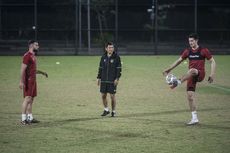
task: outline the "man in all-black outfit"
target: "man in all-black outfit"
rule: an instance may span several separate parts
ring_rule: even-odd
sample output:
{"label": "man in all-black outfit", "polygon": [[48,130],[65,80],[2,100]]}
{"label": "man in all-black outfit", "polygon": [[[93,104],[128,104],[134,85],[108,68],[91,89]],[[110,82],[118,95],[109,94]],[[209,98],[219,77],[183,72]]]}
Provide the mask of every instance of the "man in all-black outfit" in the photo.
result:
{"label": "man in all-black outfit", "polygon": [[103,114],[100,116],[105,116],[109,114],[110,112],[108,107],[107,94],[108,93],[110,93],[112,110],[111,115],[111,117],[114,117],[116,113],[115,109],[116,107],[116,97],[115,99],[116,90],[121,74],[121,63],[119,55],[115,52],[114,51],[114,46],[112,42],[108,42],[105,47],[106,52],[105,53],[101,58],[98,72],[97,81],[99,87],[100,85],[100,90],[102,97],[104,108]]}

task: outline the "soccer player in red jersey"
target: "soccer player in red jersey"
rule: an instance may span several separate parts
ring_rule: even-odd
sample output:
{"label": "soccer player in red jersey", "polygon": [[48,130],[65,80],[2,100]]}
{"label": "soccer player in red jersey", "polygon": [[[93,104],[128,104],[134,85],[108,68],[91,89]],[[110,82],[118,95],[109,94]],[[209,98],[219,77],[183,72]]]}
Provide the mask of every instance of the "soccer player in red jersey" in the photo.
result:
{"label": "soccer player in red jersey", "polygon": [[37,41],[31,40],[28,43],[29,50],[25,53],[23,57],[23,61],[21,67],[21,71],[19,87],[21,89],[23,89],[24,100],[22,104],[22,118],[21,122],[23,125],[33,123],[38,123],[39,121],[33,118],[32,113],[32,106],[34,99],[37,95],[36,76],[36,74],[41,74],[47,77],[48,77],[48,73],[37,70],[36,56],[35,56],[39,48],[39,45]]}
{"label": "soccer player in red jersey", "polygon": [[189,41],[190,48],[184,50],[182,54],[171,66],[164,70],[163,75],[165,76],[172,70],[176,67],[183,61],[188,58],[189,62],[189,68],[188,72],[179,79],[173,81],[172,85],[171,86],[172,89],[184,82],[187,81],[187,97],[189,104],[190,110],[192,114],[192,118],[190,122],[187,123],[187,125],[193,125],[199,123],[199,121],[197,115],[196,106],[195,95],[195,91],[197,82],[202,82],[205,77],[205,59],[207,59],[211,64],[211,72],[208,78],[208,82],[213,83],[216,66],[215,60],[207,48],[204,48],[198,45],[198,35],[194,33],[189,35],[188,41]]}

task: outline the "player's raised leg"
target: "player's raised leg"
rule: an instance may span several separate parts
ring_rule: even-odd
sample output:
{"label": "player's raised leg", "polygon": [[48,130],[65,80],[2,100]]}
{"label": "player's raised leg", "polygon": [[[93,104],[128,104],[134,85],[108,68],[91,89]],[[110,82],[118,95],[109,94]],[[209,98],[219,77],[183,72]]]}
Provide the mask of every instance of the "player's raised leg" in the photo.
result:
{"label": "player's raised leg", "polygon": [[188,72],[179,79],[174,81],[170,87],[172,89],[173,89],[179,85],[186,81],[192,77],[194,77],[198,75],[198,70],[194,68],[192,68],[188,70]]}
{"label": "player's raised leg", "polygon": [[189,69],[189,70],[185,75],[180,78],[181,82],[182,83],[190,78],[198,75],[198,70],[194,68],[193,68]]}

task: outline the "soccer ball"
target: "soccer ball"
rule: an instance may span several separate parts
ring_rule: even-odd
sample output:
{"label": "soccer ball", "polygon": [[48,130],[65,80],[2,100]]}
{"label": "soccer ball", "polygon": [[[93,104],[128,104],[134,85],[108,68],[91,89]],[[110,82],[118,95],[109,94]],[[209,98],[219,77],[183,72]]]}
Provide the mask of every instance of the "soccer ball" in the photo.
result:
{"label": "soccer ball", "polygon": [[170,85],[172,85],[175,80],[177,80],[176,76],[175,76],[172,74],[168,74],[166,77],[166,83]]}

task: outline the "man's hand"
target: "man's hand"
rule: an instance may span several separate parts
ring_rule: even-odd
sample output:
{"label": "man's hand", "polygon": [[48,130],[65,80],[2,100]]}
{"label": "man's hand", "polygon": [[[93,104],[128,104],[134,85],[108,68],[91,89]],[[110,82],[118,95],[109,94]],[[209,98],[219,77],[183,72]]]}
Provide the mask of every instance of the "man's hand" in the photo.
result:
{"label": "man's hand", "polygon": [[164,72],[163,70],[163,76],[167,76],[170,71],[169,70],[165,70]]}
{"label": "man's hand", "polygon": [[20,81],[19,86],[20,89],[23,89],[24,87],[24,83]]}
{"label": "man's hand", "polygon": [[43,75],[47,78],[48,78],[48,74],[45,72],[43,72]]}
{"label": "man's hand", "polygon": [[97,79],[97,84],[99,87],[101,83],[101,79]]}
{"label": "man's hand", "polygon": [[216,70],[216,64],[214,58],[212,58],[209,60],[211,64],[211,72],[208,78],[208,82],[211,83],[212,83],[214,79],[214,75]]}
{"label": "man's hand", "polygon": [[208,78],[208,82],[211,83],[212,83],[214,79],[212,75],[211,74]]}
{"label": "man's hand", "polygon": [[119,82],[119,80],[117,79],[114,80],[114,85],[117,86]]}
{"label": "man's hand", "polygon": [[39,70],[38,69],[36,73],[39,74],[41,74],[47,78],[48,78],[48,74],[45,72]]}
{"label": "man's hand", "polygon": [[179,57],[172,65],[163,71],[163,75],[166,77],[171,70],[172,70],[180,64],[184,59],[181,58],[183,57]]}

